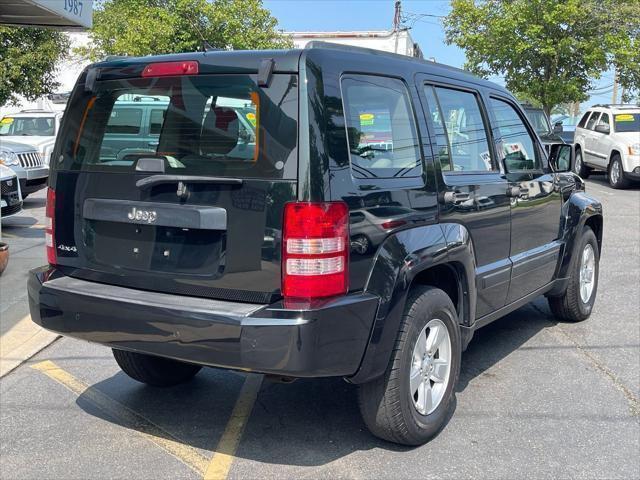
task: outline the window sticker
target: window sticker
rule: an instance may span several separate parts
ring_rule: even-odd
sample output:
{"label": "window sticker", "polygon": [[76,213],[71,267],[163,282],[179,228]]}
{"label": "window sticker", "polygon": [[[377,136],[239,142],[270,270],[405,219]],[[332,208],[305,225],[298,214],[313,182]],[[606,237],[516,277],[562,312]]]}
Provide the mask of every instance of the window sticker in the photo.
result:
{"label": "window sticker", "polygon": [[360,114],[360,125],[363,126],[370,125],[374,125],[375,115],[371,113],[364,113]]}
{"label": "window sticker", "polygon": [[8,125],[13,123],[14,122],[14,118],[9,117],[5,117],[0,120],[0,124],[4,125]]}
{"label": "window sticker", "polygon": [[251,112],[250,112],[246,114],[246,116],[247,120],[255,127],[257,122],[256,121],[256,117],[255,113]]}
{"label": "window sticker", "polygon": [[633,122],[634,120],[634,115],[632,114],[616,114],[615,117],[616,122]]}

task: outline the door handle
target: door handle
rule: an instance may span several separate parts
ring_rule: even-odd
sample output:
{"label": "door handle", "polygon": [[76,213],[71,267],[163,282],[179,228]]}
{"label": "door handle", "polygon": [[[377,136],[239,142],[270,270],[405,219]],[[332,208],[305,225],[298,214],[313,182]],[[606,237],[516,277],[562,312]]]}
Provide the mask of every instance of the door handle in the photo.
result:
{"label": "door handle", "polygon": [[157,147],[159,144],[159,142],[157,141],[150,141],[152,142],[148,142],[148,146],[153,147]]}
{"label": "door handle", "polygon": [[445,203],[453,204],[456,205],[464,202],[470,199],[469,193],[462,192],[456,191],[447,191],[444,195],[444,199]]}

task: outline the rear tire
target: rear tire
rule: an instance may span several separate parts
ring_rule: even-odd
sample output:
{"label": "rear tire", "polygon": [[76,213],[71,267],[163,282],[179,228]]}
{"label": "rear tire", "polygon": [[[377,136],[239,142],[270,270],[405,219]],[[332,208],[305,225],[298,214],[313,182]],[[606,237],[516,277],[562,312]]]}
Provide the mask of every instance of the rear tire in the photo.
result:
{"label": "rear tire", "polygon": [[[579,322],[585,320],[590,316],[595,300],[597,291],[599,271],[599,254],[598,243],[595,234],[590,228],[585,226],[574,256],[571,261],[569,285],[563,295],[559,296],[548,297],[549,306],[554,316],[567,322]],[[590,274],[593,282],[592,286],[586,290],[582,279],[590,277],[585,270],[585,252],[590,249],[593,255],[593,267]]]}
{"label": "rear tire", "polygon": [[116,349],[112,349],[113,355],[120,368],[131,378],[145,384],[158,387],[167,387],[183,383],[191,379],[199,372],[202,366],[190,364],[170,359]]}
{"label": "rear tire", "polygon": [[[374,435],[388,441],[406,445],[422,445],[436,435],[446,423],[455,400],[454,389],[459,376],[461,356],[461,339],[456,311],[448,295],[440,289],[424,286],[420,286],[412,290],[407,301],[396,343],[387,369],[383,376],[359,386],[359,405],[364,422]],[[439,335],[445,335],[443,339],[437,341]],[[425,350],[420,350],[423,341]],[[448,371],[445,365],[448,357]]]}
{"label": "rear tire", "polygon": [[590,168],[585,166],[582,153],[580,147],[575,150],[574,166],[573,171],[582,178],[584,179],[588,178],[591,172]]}
{"label": "rear tire", "polygon": [[610,186],[615,189],[623,189],[629,187],[629,181],[625,176],[621,160],[619,154],[614,154],[609,165],[608,172],[608,178]]}

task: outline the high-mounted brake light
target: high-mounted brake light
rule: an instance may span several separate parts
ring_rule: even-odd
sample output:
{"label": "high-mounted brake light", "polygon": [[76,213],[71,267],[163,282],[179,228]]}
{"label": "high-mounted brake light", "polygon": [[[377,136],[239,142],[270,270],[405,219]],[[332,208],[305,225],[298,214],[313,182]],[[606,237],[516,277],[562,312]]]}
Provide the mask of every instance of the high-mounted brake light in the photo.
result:
{"label": "high-mounted brake light", "polygon": [[57,261],[57,257],[55,239],[55,209],[56,197],[55,190],[49,187],[47,191],[45,217],[45,239],[47,258],[49,265],[56,265]]}
{"label": "high-mounted brake light", "polygon": [[196,61],[180,61],[176,62],[165,62],[153,63],[146,65],[142,73],[142,77],[174,76],[183,75],[195,75],[199,73],[199,63]]}
{"label": "high-mounted brake light", "polygon": [[286,299],[312,299],[344,294],[348,292],[348,257],[349,245],[348,208],[345,202],[325,202],[321,203],[303,202],[293,202],[285,204],[283,230],[282,277],[282,293]]}

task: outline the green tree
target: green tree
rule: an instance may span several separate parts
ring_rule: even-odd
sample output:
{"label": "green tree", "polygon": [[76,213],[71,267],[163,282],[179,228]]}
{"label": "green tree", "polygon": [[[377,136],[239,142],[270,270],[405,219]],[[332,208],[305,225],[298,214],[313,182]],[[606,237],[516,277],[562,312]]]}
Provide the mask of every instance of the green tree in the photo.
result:
{"label": "green tree", "polygon": [[65,55],[67,51],[67,40],[63,33],[55,31],[32,28],[0,27],[0,106],[17,101],[17,95],[21,95],[31,100],[43,95],[54,92],[59,85],[55,80],[56,65]]}
{"label": "green tree", "polygon": [[290,40],[277,32],[277,22],[263,6],[261,0],[105,0],[98,5],[94,13],[93,26],[90,32],[91,46],[79,51],[94,60],[109,55],[127,55],[140,56],[156,54],[185,52],[201,50],[205,39],[213,48],[228,49],[253,49],[282,48],[290,46]]}
{"label": "green tree", "polygon": [[452,0],[452,10],[445,19],[446,39],[449,44],[454,44],[464,49],[467,59],[465,68],[480,76],[503,75],[508,89],[539,102],[548,115],[556,105],[586,100],[594,79],[615,65],[620,73],[620,80],[629,92],[640,88],[638,58],[639,19],[640,1],[631,0]]}

